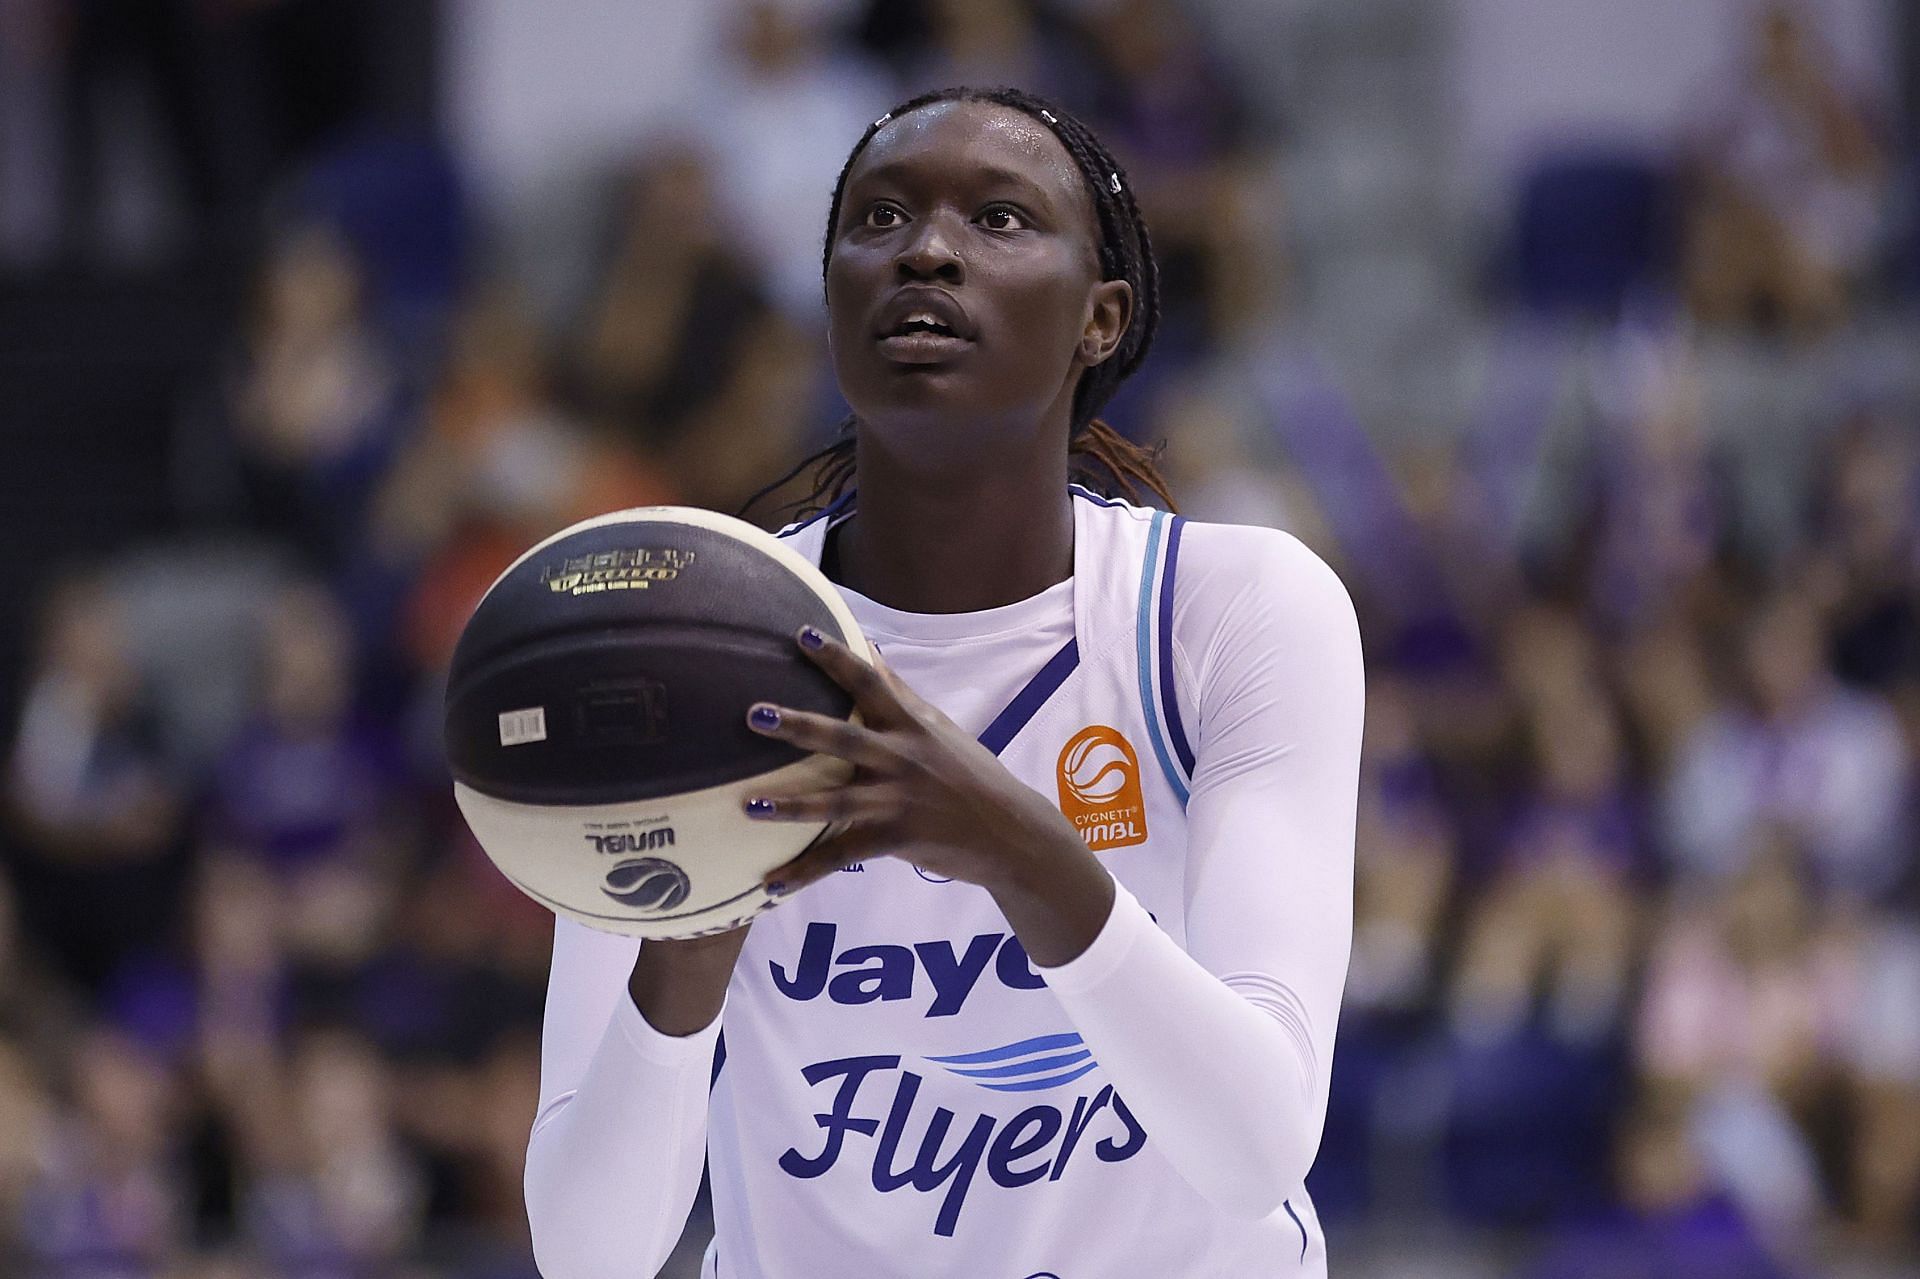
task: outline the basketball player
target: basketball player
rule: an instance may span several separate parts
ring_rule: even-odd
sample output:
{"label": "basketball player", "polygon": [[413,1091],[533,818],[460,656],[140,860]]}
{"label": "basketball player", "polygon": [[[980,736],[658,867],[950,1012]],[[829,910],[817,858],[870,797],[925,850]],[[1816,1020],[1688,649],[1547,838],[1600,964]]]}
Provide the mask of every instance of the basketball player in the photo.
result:
{"label": "basketball player", "polygon": [[853,151],[835,192],[824,259],[833,367],[853,414],[846,436],[817,457],[816,517],[781,534],[835,580],[885,660],[869,664],[812,630],[795,643],[856,698],[861,725],[760,703],[748,715],[753,730],[857,765],[850,783],[819,794],[751,800],[753,818],[830,824],[824,837],[768,881],[795,899],[744,928],[698,940],[642,943],[558,922],[525,1190],[538,1262],[549,1279],[653,1275],[677,1240],[709,1159],[717,1235],[702,1274],[723,1279],[903,1276],[979,1279],[1240,1279],[1325,1274],[1323,1238],[1303,1183],[1319,1142],[1348,946],[1363,678],[1354,610],[1331,570],[1284,532],[1193,523],[1113,496],[1163,491],[1145,456],[1093,417],[1148,351],[1157,313],[1154,259],[1126,175],[1083,123],[1021,92],[952,90],[912,100],[874,124]]}

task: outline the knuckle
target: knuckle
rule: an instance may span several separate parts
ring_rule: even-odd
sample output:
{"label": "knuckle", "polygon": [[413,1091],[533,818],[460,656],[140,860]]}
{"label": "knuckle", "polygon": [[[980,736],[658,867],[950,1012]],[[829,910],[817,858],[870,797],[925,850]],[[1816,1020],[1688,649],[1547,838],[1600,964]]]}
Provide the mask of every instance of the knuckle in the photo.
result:
{"label": "knuckle", "polygon": [[917,777],[928,777],[936,772],[936,754],[929,742],[921,738],[916,738],[901,753],[908,770]]}
{"label": "knuckle", "polygon": [[849,678],[861,694],[877,693],[885,690],[886,683],[876,668],[871,664],[854,659],[849,655],[847,659]]}

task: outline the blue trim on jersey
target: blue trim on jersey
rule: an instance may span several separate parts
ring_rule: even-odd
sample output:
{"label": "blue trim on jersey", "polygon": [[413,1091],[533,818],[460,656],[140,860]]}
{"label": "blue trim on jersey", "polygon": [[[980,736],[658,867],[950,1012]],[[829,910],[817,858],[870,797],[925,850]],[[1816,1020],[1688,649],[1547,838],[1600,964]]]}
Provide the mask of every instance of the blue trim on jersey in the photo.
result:
{"label": "blue trim on jersey", "polygon": [[1132,504],[1119,500],[1109,498],[1095,492],[1080,483],[1069,483],[1070,493],[1076,494],[1102,506],[1111,507],[1127,506]]}
{"label": "blue trim on jersey", "polygon": [[931,1056],[926,1059],[948,1065],[963,1065],[999,1061],[1036,1052],[1080,1045],[1083,1041],[1078,1033],[1065,1032],[1036,1037],[977,1052],[944,1056]]}
{"label": "blue trim on jersey", "polygon": [[1080,656],[1076,637],[1070,639],[1040,669],[981,733],[977,740],[998,756],[1079,665]]}
{"label": "blue trim on jersey", "polygon": [[715,1053],[710,1076],[710,1092],[715,1085],[726,1060],[727,1052],[723,1029],[717,1037]]}
{"label": "blue trim on jersey", "polygon": [[782,539],[791,536],[809,527],[819,521],[837,514],[848,506],[856,495],[857,490],[849,490],[826,507],[816,512],[803,521],[781,530],[776,536]]}
{"label": "blue trim on jersey", "polygon": [[1154,751],[1166,779],[1183,807],[1188,802],[1189,792],[1171,758],[1159,726],[1153,691],[1153,645],[1151,627],[1154,597],[1154,580],[1163,525],[1168,518],[1166,512],[1155,510],[1152,516],[1143,566],[1136,621],[1136,640],[1139,686],[1142,710]]}
{"label": "blue trim on jersey", "polygon": [[1308,1231],[1288,1199],[1283,1201],[1283,1207],[1300,1232],[1302,1240],[1300,1259],[1304,1262],[1308,1249]]}
{"label": "blue trim on jersey", "polygon": [[1170,521],[1164,570],[1161,575],[1158,615],[1161,702],[1174,751],[1187,778],[1192,778],[1195,761],[1181,722],[1175,692],[1172,633],[1172,617],[1177,559],[1184,519],[1175,515]]}

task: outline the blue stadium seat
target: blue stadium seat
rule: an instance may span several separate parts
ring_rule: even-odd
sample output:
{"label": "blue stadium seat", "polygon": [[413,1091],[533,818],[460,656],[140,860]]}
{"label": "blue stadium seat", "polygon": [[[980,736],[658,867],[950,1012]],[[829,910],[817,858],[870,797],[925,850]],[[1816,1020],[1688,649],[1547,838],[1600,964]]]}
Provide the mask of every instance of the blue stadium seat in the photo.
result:
{"label": "blue stadium seat", "polygon": [[1634,293],[1666,283],[1676,254],[1670,183],[1664,171],[1652,160],[1627,154],[1569,154],[1540,161],[1523,180],[1514,224],[1510,281],[1521,302],[1534,310],[1613,317]]}

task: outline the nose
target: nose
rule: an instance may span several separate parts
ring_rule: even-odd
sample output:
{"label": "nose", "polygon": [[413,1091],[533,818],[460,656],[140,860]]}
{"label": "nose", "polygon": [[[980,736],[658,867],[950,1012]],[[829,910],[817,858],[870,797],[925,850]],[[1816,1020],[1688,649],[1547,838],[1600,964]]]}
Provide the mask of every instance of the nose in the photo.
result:
{"label": "nose", "polygon": [[956,239],[946,217],[936,214],[921,218],[910,237],[901,247],[895,259],[896,272],[905,280],[939,280],[952,285],[964,282],[965,270],[963,257],[956,245]]}

